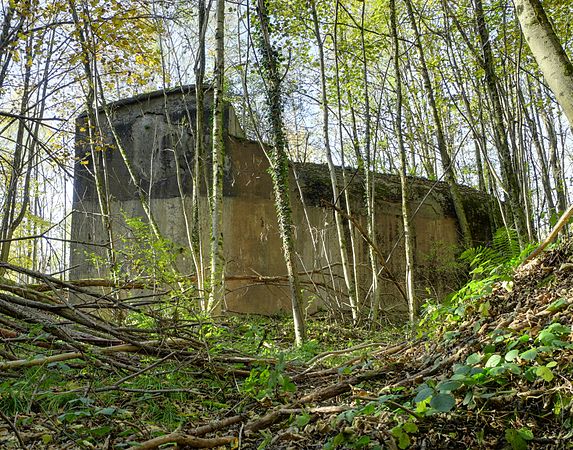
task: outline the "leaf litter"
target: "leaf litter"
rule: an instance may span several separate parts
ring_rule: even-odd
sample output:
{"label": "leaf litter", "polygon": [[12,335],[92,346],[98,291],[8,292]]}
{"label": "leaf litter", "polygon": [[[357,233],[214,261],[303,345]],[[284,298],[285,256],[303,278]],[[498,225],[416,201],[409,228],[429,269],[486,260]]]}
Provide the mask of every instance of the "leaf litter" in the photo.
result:
{"label": "leaf litter", "polygon": [[[446,449],[487,448],[572,448],[573,426],[573,318],[573,258],[571,245],[565,244],[517,268],[510,276],[491,283],[482,295],[436,308],[437,317],[426,319],[425,334],[411,340],[363,344],[369,335],[334,327],[328,332],[332,342],[353,340],[348,353],[339,348],[319,355],[259,354],[265,349],[282,345],[280,337],[254,333],[251,345],[260,353],[254,356],[248,353],[248,334],[237,321],[222,321],[209,328],[214,335],[210,341],[199,331],[206,323],[197,322],[153,332],[106,326],[70,305],[59,305],[55,296],[46,298],[12,286],[10,296],[18,298],[17,309],[2,308],[2,334],[0,447],[33,449],[96,448],[100,449],[203,448],[287,449],[382,448]],[[247,344],[240,349],[215,343],[228,336],[240,336]],[[49,306],[39,311],[34,309],[40,301]],[[74,290],[74,286],[59,286],[60,290]],[[60,355],[79,353],[68,360]],[[101,351],[116,346],[118,352]]]}

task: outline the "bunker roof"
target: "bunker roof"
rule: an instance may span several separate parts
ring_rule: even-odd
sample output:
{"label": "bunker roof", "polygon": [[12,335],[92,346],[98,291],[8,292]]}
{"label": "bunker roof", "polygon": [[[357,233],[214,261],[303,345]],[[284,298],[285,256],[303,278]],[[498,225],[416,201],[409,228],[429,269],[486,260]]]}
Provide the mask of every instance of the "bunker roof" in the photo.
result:
{"label": "bunker roof", "polygon": [[[170,88],[166,88],[144,93],[138,94],[134,96],[120,99],[106,104],[107,108],[116,110],[133,104],[138,104],[157,98],[165,96],[174,96],[179,94],[195,96],[195,84],[184,85]],[[213,91],[213,87],[210,85],[204,84],[204,91],[209,93]],[[84,111],[77,118],[82,118],[86,116],[88,112]],[[104,107],[100,106],[97,110],[103,111]]]}

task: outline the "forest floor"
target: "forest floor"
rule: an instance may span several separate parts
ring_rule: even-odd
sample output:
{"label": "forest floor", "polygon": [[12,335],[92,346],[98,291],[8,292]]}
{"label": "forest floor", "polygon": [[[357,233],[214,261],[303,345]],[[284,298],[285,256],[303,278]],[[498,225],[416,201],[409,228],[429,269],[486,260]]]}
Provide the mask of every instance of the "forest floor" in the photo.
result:
{"label": "forest floor", "polygon": [[[93,331],[92,318],[68,305],[56,307],[40,289],[33,293],[12,287],[9,295],[0,296],[1,327],[0,364],[0,448],[45,449],[108,449],[203,448],[282,449],[386,448],[390,449],[547,448],[573,448],[573,254],[571,246],[563,245],[524,265],[517,267],[476,265],[474,279],[442,305],[428,306],[416,337],[408,340],[400,328],[376,334],[359,327],[345,327],[326,318],[309,320],[309,342],[293,351],[290,321],[255,316],[178,324],[172,329],[164,324],[162,337],[142,327],[104,328]],[[31,329],[31,308],[38,313],[36,303],[48,304]],[[7,310],[6,299],[19,302],[20,316]]]}

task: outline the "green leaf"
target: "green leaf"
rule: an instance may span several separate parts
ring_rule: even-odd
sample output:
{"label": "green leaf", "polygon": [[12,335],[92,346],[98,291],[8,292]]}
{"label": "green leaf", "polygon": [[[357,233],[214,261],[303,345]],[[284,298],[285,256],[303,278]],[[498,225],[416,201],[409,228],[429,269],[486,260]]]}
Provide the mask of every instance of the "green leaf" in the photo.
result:
{"label": "green leaf", "polygon": [[111,427],[107,425],[99,427],[91,429],[90,430],[90,434],[95,437],[100,437],[109,435],[111,431]]}
{"label": "green leaf", "polygon": [[531,367],[527,369],[524,374],[524,378],[530,382],[531,382],[535,381],[536,377],[535,372],[535,368]]}
{"label": "green leaf", "polygon": [[333,448],[335,448],[339,445],[343,443],[346,439],[345,435],[342,433],[338,433],[334,438],[332,442],[333,446]]}
{"label": "green leaf", "polygon": [[374,402],[370,402],[361,409],[360,412],[363,415],[373,415],[376,410],[376,406]]}
{"label": "green leaf", "polygon": [[103,415],[110,416],[114,414],[117,410],[117,408],[113,407],[106,407],[108,408],[103,408],[98,410],[96,413],[96,415]]}
{"label": "green leaf", "polygon": [[513,450],[527,450],[528,446],[526,440],[520,435],[518,430],[514,429],[507,429],[505,432],[505,437],[507,441],[510,445]]}
{"label": "green leaf", "polygon": [[398,447],[401,449],[407,449],[410,445],[410,438],[408,434],[406,433],[402,433],[398,438],[399,442],[398,443]]}
{"label": "green leaf", "polygon": [[463,383],[459,381],[453,380],[449,380],[441,383],[437,386],[437,390],[441,392],[449,392],[454,391],[460,387],[461,387]]}
{"label": "green leaf", "polygon": [[467,392],[462,402],[463,406],[467,406],[474,401],[474,399],[473,390],[472,392],[471,390]]}
{"label": "green leaf", "polygon": [[507,363],[503,365],[512,373],[518,375],[519,375],[522,373],[522,369],[516,364],[512,363]]}
{"label": "green leaf", "polygon": [[469,373],[471,369],[471,367],[467,365],[456,364],[455,363],[453,367],[454,369],[454,374],[458,374],[465,375]]}
{"label": "green leaf", "polygon": [[448,412],[452,410],[455,405],[455,399],[453,395],[445,393],[440,393],[433,397],[430,402],[430,406],[434,409],[440,412]]}
{"label": "green leaf", "polygon": [[408,433],[415,433],[418,431],[418,427],[417,426],[414,422],[409,421],[409,422],[404,423],[403,426],[404,431]]}
{"label": "green leaf", "polygon": [[554,375],[552,371],[548,367],[544,366],[538,366],[536,370],[536,375],[541,378],[547,382],[549,382],[553,380],[554,379]]}
{"label": "green leaf", "polygon": [[533,436],[533,432],[529,429],[525,428],[522,428],[518,430],[518,434],[525,440],[530,441],[528,440],[533,440],[534,434]]}
{"label": "green leaf", "polygon": [[495,354],[491,356],[490,357],[486,363],[485,367],[488,368],[492,368],[497,366],[501,361],[501,356],[497,354]]}
{"label": "green leaf", "polygon": [[519,350],[515,349],[511,350],[505,355],[505,361],[510,362],[511,362],[517,359],[519,355]]}
{"label": "green leaf", "polygon": [[555,312],[561,309],[562,309],[563,306],[567,305],[567,300],[562,298],[556,300],[549,305],[547,309],[551,312]]}
{"label": "green leaf", "polygon": [[567,326],[569,325],[564,325],[558,322],[557,322],[550,324],[547,328],[547,330],[559,336],[569,334],[571,331],[571,327]]}
{"label": "green leaf", "polygon": [[507,368],[504,366],[498,366],[490,369],[489,373],[492,377],[496,377],[502,374],[507,371]]}
{"label": "green leaf", "polygon": [[353,443],[352,447],[355,448],[363,448],[365,447],[371,442],[371,438],[368,436],[363,435]]}
{"label": "green leaf", "polygon": [[414,399],[414,402],[417,403],[422,401],[430,397],[434,394],[434,390],[431,388],[424,388],[418,393]]}
{"label": "green leaf", "polygon": [[482,356],[481,355],[477,353],[472,353],[474,354],[469,355],[466,360],[466,364],[470,365],[474,365],[480,362],[482,358]]}
{"label": "green leaf", "polygon": [[552,342],[556,339],[556,335],[551,332],[547,330],[542,330],[544,331],[541,331],[537,339],[545,345],[551,345]]}
{"label": "green leaf", "polygon": [[305,414],[300,415],[296,416],[295,420],[295,424],[298,428],[302,428],[307,425],[310,421],[311,417],[310,415],[305,413]]}
{"label": "green leaf", "polygon": [[520,358],[525,360],[528,361],[532,361],[536,359],[537,355],[537,350],[535,349],[530,349],[520,354]]}
{"label": "green leaf", "polygon": [[460,374],[454,374],[453,376],[452,374],[451,380],[460,381],[461,381],[464,383],[469,379],[468,375]]}
{"label": "green leaf", "polygon": [[484,353],[494,353],[496,348],[494,344],[487,344],[484,349]]}

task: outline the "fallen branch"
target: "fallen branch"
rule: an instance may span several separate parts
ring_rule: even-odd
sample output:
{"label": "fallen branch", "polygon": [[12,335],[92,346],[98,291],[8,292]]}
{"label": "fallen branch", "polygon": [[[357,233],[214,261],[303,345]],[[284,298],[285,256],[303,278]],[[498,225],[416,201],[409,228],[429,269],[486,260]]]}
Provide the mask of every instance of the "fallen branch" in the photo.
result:
{"label": "fallen branch", "polygon": [[23,450],[27,450],[28,448],[25,444],[21,435],[14,423],[0,410],[0,416],[14,433],[20,445]]}
{"label": "fallen branch", "polygon": [[320,402],[351,391],[352,386],[370,380],[385,376],[385,370],[375,370],[362,373],[358,375],[349,378],[345,380],[315,391],[302,397],[289,405],[275,409],[260,418],[250,422],[245,425],[245,431],[252,433],[269,427],[278,421],[284,416],[284,412],[294,408],[299,408],[306,404]]}
{"label": "fallen branch", "polygon": [[234,436],[228,436],[212,438],[201,438],[179,433],[172,433],[167,435],[161,436],[131,447],[130,450],[148,450],[155,449],[161,446],[161,445],[173,443],[182,446],[187,446],[193,448],[212,448],[229,445],[238,439]]}
{"label": "fallen branch", "polygon": [[321,353],[310,359],[307,363],[310,366],[308,370],[310,369],[320,362],[332,356],[343,355],[359,350],[371,347],[379,346],[380,347],[384,346],[385,344],[381,342],[374,342],[370,343],[366,343],[357,345],[349,348],[338,350],[328,351]]}
{"label": "fallen branch", "polygon": [[[361,344],[345,349],[324,352],[314,357],[307,362],[308,368],[304,373],[308,372],[320,362],[332,356],[344,355],[355,351],[371,347],[383,347],[387,344],[380,342],[374,342],[368,343]],[[380,350],[375,353],[378,356],[387,355],[391,355],[399,352],[410,345],[412,345],[408,342],[404,342],[400,344]]]}
{"label": "fallen branch", "polygon": [[562,215],[559,220],[545,240],[524,260],[521,265],[522,266],[526,264],[533,259],[539,255],[548,245],[554,241],[557,236],[559,232],[565,225],[573,214],[573,205],[571,205]]}
{"label": "fallen branch", "polygon": [[213,422],[207,425],[197,427],[189,432],[188,434],[195,436],[202,436],[206,434],[211,433],[243,421],[247,417],[244,415],[237,415],[227,418]]}
{"label": "fallen branch", "polygon": [[[0,370],[37,366],[46,364],[74,359],[82,359],[86,356],[86,352],[68,352],[41,358],[31,359],[22,359],[0,363]],[[184,340],[174,339],[166,342],[158,341],[153,341],[143,342],[139,345],[129,344],[124,344],[108,347],[94,348],[90,351],[95,354],[108,354],[120,352],[138,352],[145,349],[147,352],[157,346],[163,346],[172,345],[180,347],[189,344]]]}

